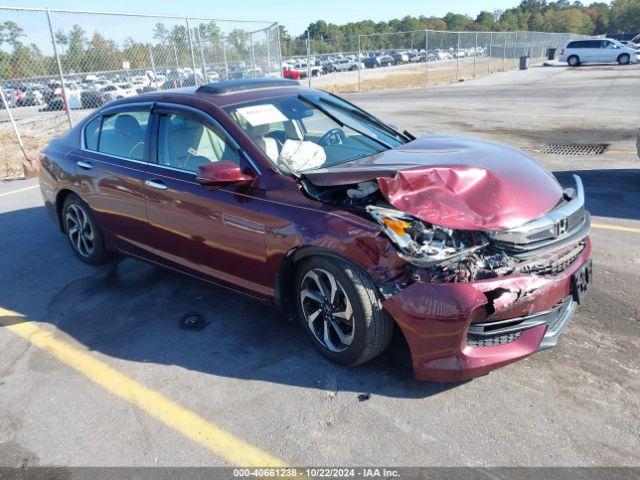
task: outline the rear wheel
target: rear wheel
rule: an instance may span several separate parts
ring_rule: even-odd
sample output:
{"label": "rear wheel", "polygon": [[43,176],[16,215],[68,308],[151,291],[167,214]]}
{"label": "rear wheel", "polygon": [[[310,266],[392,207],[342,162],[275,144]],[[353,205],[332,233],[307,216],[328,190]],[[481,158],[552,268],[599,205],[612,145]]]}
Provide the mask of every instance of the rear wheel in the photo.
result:
{"label": "rear wheel", "polygon": [[76,194],[69,194],[65,199],[62,211],[62,219],[65,233],[73,250],[80,259],[84,262],[93,265],[97,265],[103,263],[109,259],[110,255],[104,245],[104,239],[101,231],[90,208]]}
{"label": "rear wheel", "polygon": [[379,355],[388,346],[393,330],[393,322],[387,313],[382,308],[375,285],[369,276],[356,266],[342,259],[317,256],[305,260],[297,267],[295,280],[298,315],[314,346],[326,357],[336,363],[351,366],[359,365]]}
{"label": "rear wheel", "polygon": [[569,66],[574,67],[576,67],[580,65],[580,60],[578,56],[574,55],[573,55],[569,57],[567,61]]}
{"label": "rear wheel", "polygon": [[630,62],[630,55],[625,53],[619,56],[617,60],[620,65],[628,65]]}

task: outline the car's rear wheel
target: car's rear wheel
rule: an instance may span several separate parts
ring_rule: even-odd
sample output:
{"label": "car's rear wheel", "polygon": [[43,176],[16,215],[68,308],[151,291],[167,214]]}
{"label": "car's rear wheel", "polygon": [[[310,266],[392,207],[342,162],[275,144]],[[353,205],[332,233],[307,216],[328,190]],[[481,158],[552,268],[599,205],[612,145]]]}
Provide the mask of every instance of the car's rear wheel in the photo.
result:
{"label": "car's rear wheel", "polygon": [[101,231],[90,208],[76,194],[69,194],[65,199],[62,210],[62,218],[64,230],[73,250],[80,259],[87,264],[96,265],[100,264],[108,260],[110,256],[109,252],[105,248],[103,236]]}
{"label": "car's rear wheel", "polygon": [[574,55],[572,55],[567,59],[568,65],[572,67],[576,67],[580,65],[580,60],[578,56]]}
{"label": "car's rear wheel", "polygon": [[620,65],[628,65],[630,62],[630,55],[625,53],[619,56],[617,60]]}
{"label": "car's rear wheel", "polygon": [[331,257],[318,256],[306,259],[297,267],[295,280],[298,315],[314,346],[326,357],[338,364],[353,366],[361,364],[379,355],[388,345],[393,332],[393,321],[382,307],[374,283],[366,273],[356,266],[342,259]]}

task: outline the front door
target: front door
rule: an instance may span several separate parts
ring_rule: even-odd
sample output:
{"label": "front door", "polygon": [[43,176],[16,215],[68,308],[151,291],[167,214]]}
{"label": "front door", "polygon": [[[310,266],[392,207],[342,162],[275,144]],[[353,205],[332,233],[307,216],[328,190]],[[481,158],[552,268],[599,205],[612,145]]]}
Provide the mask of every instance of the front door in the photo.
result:
{"label": "front door", "polygon": [[225,160],[243,164],[240,151],[221,128],[207,116],[165,105],[154,109],[156,139],[155,162],[150,163],[145,176],[145,192],[148,218],[156,256],[162,262],[262,298],[271,295],[273,279],[268,278],[266,261],[265,220],[255,206],[256,200],[251,200],[259,188],[253,186],[216,188],[204,187],[197,182],[198,165]]}

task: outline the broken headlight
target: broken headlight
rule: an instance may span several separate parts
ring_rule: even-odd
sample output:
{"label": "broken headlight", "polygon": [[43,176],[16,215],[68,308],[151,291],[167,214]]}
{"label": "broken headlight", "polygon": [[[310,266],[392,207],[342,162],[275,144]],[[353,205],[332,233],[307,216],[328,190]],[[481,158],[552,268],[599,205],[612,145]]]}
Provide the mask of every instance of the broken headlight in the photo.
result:
{"label": "broken headlight", "polygon": [[414,217],[399,211],[375,206],[368,206],[367,210],[370,214],[383,228],[388,237],[398,249],[401,256],[412,263],[424,267],[444,263],[466,257],[488,244],[488,238],[483,234],[479,232],[455,230],[426,223]]}

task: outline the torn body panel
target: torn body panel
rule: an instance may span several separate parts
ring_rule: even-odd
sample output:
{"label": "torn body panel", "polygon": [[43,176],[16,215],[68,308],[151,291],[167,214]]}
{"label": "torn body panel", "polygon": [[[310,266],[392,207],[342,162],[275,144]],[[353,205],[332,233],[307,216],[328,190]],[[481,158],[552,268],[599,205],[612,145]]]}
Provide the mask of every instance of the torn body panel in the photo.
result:
{"label": "torn body panel", "polygon": [[566,301],[570,301],[572,277],[588,259],[591,249],[589,240],[578,258],[565,270],[553,276],[523,275],[508,276],[496,279],[462,283],[436,284],[417,281],[383,303],[384,308],[391,314],[405,335],[411,352],[415,376],[420,380],[443,381],[460,381],[483,375],[499,367],[526,357],[542,347],[547,331],[552,326],[547,323],[524,329],[510,341],[490,346],[478,346],[468,343],[467,336],[471,324],[509,319],[525,319],[529,316],[549,311]]}

